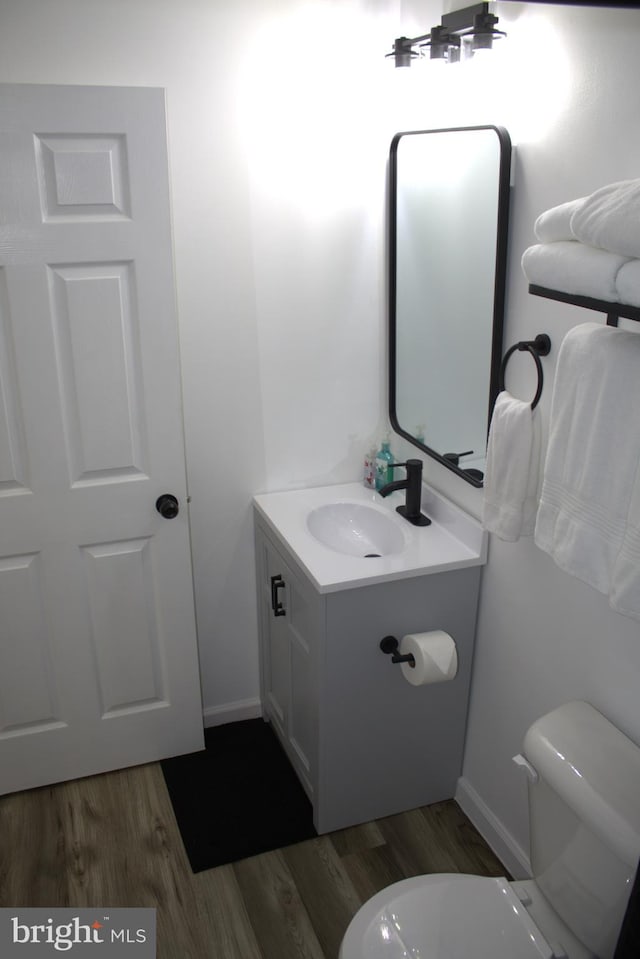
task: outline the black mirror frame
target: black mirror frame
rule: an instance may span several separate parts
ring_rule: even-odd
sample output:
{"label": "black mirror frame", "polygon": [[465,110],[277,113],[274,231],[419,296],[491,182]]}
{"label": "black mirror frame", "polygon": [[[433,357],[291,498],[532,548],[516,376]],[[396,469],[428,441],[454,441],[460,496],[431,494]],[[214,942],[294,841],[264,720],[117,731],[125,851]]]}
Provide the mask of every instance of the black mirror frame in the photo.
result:
{"label": "black mirror frame", "polygon": [[403,136],[483,130],[493,130],[498,137],[500,148],[500,160],[498,178],[498,207],[496,237],[496,260],[488,410],[487,421],[489,425],[499,386],[503,336],[511,172],[511,141],[506,128],[492,125],[472,126],[400,132],[392,138],[389,159],[389,217],[388,250],[389,276],[388,283],[389,305],[389,416],[392,427],[395,432],[471,484],[476,487],[482,487],[484,482],[432,449],[402,428],[397,420],[396,401],[397,373],[396,331],[397,197],[397,151],[400,140]]}

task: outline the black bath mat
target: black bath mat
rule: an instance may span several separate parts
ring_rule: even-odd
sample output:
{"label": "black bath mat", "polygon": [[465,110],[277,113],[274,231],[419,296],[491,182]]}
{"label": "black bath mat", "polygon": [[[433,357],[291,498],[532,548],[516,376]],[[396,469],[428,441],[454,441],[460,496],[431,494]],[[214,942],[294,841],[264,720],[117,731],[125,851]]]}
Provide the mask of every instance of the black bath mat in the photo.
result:
{"label": "black bath mat", "polygon": [[193,871],[197,872],[315,837],[311,805],[271,727],[261,719],[216,726],[205,730],[205,750],[164,760],[161,765],[185,848]]}

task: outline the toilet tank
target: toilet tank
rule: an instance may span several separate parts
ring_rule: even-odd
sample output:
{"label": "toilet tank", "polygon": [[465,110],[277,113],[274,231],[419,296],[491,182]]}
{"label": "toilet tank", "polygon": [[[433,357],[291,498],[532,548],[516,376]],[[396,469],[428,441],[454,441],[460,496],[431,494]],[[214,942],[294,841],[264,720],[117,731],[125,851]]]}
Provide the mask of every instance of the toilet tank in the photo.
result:
{"label": "toilet tank", "polygon": [[586,702],[571,702],[536,720],[525,735],[523,752],[538,774],[538,781],[529,783],[531,863],[535,881],[547,900],[579,940],[600,959],[612,959],[620,927],[640,856],[640,749]]}

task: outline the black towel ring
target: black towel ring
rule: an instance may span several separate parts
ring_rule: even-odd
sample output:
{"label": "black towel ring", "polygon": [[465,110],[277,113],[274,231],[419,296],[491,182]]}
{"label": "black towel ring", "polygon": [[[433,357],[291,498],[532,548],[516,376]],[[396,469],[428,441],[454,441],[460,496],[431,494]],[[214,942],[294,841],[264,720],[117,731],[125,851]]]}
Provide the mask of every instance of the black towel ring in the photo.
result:
{"label": "black towel ring", "polygon": [[523,351],[528,351],[535,361],[538,375],[538,383],[536,393],[532,401],[531,406],[532,411],[537,406],[542,392],[543,384],[543,371],[540,356],[545,356],[549,354],[551,347],[551,342],[550,337],[546,334],[538,334],[534,340],[530,341],[520,341],[508,349],[503,358],[501,366],[499,387],[501,391],[504,390],[504,381],[506,366],[510,357],[516,350]]}

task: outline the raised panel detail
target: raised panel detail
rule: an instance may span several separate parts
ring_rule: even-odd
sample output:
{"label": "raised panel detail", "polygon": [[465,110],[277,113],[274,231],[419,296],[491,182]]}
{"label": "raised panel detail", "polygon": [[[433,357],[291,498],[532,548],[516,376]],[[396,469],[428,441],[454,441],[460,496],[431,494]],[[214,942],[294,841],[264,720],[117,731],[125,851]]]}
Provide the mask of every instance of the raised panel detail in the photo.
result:
{"label": "raised panel detail", "polygon": [[126,219],[130,217],[130,194],[127,168],[126,141],[124,135],[54,135],[42,134],[35,136],[35,147],[43,221],[98,220]]}
{"label": "raised panel detail", "polygon": [[26,450],[15,368],[15,355],[11,329],[9,303],[6,285],[6,274],[4,269],[0,269],[0,495],[28,492],[28,484],[26,458]]}
{"label": "raised panel detail", "polygon": [[142,403],[141,365],[134,274],[130,263],[63,265],[50,268],[50,283],[58,368],[71,484],[82,485],[146,475],[146,441]]}
{"label": "raised panel detail", "polygon": [[83,552],[87,577],[97,675],[103,717],[146,708],[166,706],[165,687],[150,539],[84,546]]}
{"label": "raised panel detail", "polygon": [[0,621],[0,738],[38,731],[53,725],[62,725],[57,718],[57,695],[53,687],[50,637],[42,593],[42,571],[39,553],[0,558],[0,607],[2,614]]}

